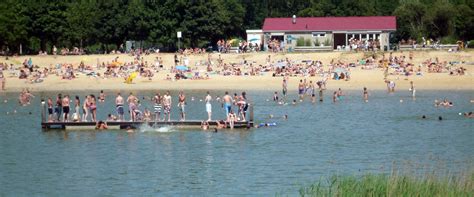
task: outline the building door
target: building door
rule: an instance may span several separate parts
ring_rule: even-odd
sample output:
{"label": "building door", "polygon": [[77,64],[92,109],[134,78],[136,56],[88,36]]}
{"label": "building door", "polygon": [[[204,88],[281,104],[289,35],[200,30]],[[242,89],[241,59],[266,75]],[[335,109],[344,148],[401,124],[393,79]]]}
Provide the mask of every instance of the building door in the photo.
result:
{"label": "building door", "polygon": [[335,33],[334,36],[334,49],[337,49],[337,46],[341,46],[341,47],[346,44],[346,34],[344,33]]}

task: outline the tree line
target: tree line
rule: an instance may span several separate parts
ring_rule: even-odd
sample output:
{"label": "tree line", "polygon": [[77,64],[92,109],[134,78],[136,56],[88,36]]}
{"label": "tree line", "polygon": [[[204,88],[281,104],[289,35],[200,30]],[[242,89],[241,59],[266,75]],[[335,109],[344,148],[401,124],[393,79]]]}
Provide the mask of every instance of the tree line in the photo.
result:
{"label": "tree line", "polygon": [[0,4],[0,49],[4,51],[8,49],[10,53],[18,53],[21,45],[23,53],[36,53],[41,50],[51,52],[53,46],[70,48],[75,47],[83,48],[91,52],[108,51],[116,49],[127,40],[140,41],[143,47],[153,47],[168,51],[177,50],[177,31],[181,31],[184,36],[181,40],[185,47],[206,47],[214,45],[218,39],[245,38],[245,29],[261,29],[265,17],[290,17],[295,14],[299,17],[320,16],[353,16],[396,15],[398,29],[391,41],[411,38],[420,40],[421,37],[439,39],[443,42],[454,42],[459,39],[464,40],[474,39],[474,1],[469,0],[283,0],[128,0],[4,0]]}

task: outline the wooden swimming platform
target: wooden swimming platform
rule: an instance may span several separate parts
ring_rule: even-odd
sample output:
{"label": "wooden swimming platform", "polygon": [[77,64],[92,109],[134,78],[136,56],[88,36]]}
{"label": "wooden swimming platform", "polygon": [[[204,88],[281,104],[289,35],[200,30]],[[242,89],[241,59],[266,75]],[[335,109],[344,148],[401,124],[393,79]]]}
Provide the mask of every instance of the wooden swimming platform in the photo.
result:
{"label": "wooden swimming platform", "polygon": [[[185,121],[173,121],[143,122],[117,121],[113,121],[107,122],[109,129],[129,129],[127,128],[135,129],[139,128],[145,125],[152,127],[156,127],[171,126],[179,128],[200,128],[202,120],[187,120]],[[42,122],[41,125],[43,129],[95,129],[96,122]],[[251,121],[240,121],[234,123],[234,129],[244,129],[253,127],[254,123]],[[208,121],[210,128],[216,127],[218,122],[214,121]],[[228,128],[230,126],[227,124]]]}
{"label": "wooden swimming platform", "polygon": [[[148,122],[138,121],[103,121],[107,123],[108,129],[136,129],[142,126],[146,125],[151,127],[155,127],[172,126],[178,128],[200,128],[203,120],[188,120],[184,121],[158,121],[156,122],[152,121]],[[41,120],[41,127],[46,130],[53,129],[95,129],[97,122],[51,122],[47,121],[46,116],[46,107],[43,99],[41,102],[42,107]],[[233,124],[235,129],[243,129],[252,128],[254,125],[254,118],[253,107],[252,103],[249,107],[247,117],[248,121],[237,121]],[[211,120],[213,121],[208,121],[210,129],[217,128],[217,120]],[[228,123],[226,128],[230,128]]]}

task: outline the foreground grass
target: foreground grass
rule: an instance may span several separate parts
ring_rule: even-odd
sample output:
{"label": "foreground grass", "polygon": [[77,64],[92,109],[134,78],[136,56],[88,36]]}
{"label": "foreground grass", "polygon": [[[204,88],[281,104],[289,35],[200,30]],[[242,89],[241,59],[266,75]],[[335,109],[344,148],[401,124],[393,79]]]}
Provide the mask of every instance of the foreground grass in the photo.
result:
{"label": "foreground grass", "polygon": [[368,174],[361,177],[351,176],[335,176],[325,181],[320,181],[312,185],[300,188],[299,193],[302,196],[370,196],[405,196],[409,197],[414,196],[435,196],[446,197],[450,196],[457,197],[467,196],[471,197],[474,196],[474,172],[466,174],[463,174],[455,176],[447,176],[442,178],[431,175],[427,175],[420,177],[412,175],[397,175],[392,173],[392,175],[376,175]]}

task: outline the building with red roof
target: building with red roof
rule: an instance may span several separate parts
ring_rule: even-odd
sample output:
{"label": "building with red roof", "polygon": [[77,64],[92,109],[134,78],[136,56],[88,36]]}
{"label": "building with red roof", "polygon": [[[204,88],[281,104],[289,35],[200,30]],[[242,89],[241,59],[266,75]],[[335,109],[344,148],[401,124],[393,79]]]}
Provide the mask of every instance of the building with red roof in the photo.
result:
{"label": "building with red roof", "polygon": [[[266,18],[260,33],[262,35],[264,48],[269,49],[273,48],[271,40],[278,40],[281,48],[289,49],[302,48],[323,48],[331,50],[336,49],[350,49],[356,47],[372,47],[380,49],[389,48],[389,40],[390,34],[396,31],[396,16],[366,16],[344,17],[298,17],[294,16],[289,18]],[[255,35],[251,35],[254,31],[250,31],[250,36],[255,40]]]}

